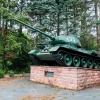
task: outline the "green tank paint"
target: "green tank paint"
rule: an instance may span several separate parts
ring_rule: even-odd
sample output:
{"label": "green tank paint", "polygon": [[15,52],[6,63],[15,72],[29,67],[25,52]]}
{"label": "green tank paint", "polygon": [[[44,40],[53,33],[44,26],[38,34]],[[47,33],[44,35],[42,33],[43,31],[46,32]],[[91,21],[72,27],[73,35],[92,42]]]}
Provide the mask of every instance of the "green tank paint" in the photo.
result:
{"label": "green tank paint", "polygon": [[27,54],[34,54],[35,55],[39,52],[40,52],[39,48],[38,50],[32,50]]}
{"label": "green tank paint", "polygon": [[51,56],[50,52],[40,52],[35,56],[37,57],[41,60],[48,60],[49,61],[54,60],[52,54]]}
{"label": "green tank paint", "polygon": [[49,52],[53,52],[58,50],[60,46],[53,46],[55,47],[51,47],[49,50]]}
{"label": "green tank paint", "polygon": [[63,36],[59,36],[55,37],[55,39],[56,40],[52,41],[51,42],[52,45],[61,44],[67,44],[65,43],[73,44],[79,47],[81,47],[81,44],[78,38],[74,35],[68,35],[70,36],[66,35],[61,35]]}
{"label": "green tank paint", "polygon": [[52,40],[56,39],[55,38],[48,35],[38,29],[35,28],[30,26],[30,25],[27,24],[17,19],[11,19],[13,20],[24,25],[25,26],[33,30],[35,30],[35,31],[40,33],[41,34],[45,35],[45,36],[50,38]]}
{"label": "green tank paint", "polygon": [[81,43],[78,38],[77,36],[73,35],[66,35],[54,36],[56,37],[52,36],[51,36],[41,31],[40,30],[30,26],[31,25],[27,25],[27,24],[16,19],[13,19],[19,23],[23,24],[24,25],[33,30],[34,30],[40,34],[45,36],[46,37],[50,39],[49,41],[42,42],[38,43],[38,48],[35,50],[31,50],[29,53],[30,56],[33,60],[33,62],[37,62],[38,66],[40,62],[40,66],[41,65],[45,63],[47,65],[52,65],[69,66],[81,67],[88,68],[93,68],[97,69],[96,68],[100,69],[100,57],[98,55],[97,51],[93,50],[88,50],[84,49],[81,47]]}

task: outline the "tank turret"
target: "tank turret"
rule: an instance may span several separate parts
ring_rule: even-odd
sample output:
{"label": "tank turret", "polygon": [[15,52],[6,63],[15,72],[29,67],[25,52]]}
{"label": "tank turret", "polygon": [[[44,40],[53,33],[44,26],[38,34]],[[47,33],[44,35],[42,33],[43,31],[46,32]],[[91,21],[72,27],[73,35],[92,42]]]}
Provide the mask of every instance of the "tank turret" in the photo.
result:
{"label": "tank turret", "polygon": [[77,36],[73,35],[66,35],[54,36],[56,37],[52,36],[51,36],[41,31],[40,30],[30,26],[31,25],[27,25],[27,24],[16,19],[12,19],[15,20],[17,22],[22,24],[33,30],[34,30],[40,34],[41,34],[49,38],[51,40],[49,41],[44,40],[46,41],[44,42],[38,43],[39,48],[30,51],[29,54],[33,63],[35,64],[42,65],[46,64],[47,65],[54,65],[67,66],[71,66],[87,68],[91,68],[100,69],[100,58],[95,50],[86,50],[81,47],[81,43],[78,38]]}

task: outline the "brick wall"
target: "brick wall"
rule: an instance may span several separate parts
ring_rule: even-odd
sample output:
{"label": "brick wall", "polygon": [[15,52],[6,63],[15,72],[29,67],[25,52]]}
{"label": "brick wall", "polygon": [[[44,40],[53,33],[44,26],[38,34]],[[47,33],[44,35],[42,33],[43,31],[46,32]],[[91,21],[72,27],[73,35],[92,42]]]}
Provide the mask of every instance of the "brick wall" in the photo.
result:
{"label": "brick wall", "polygon": [[[34,82],[44,83],[47,84],[57,86],[61,88],[71,89],[76,90],[80,90],[95,84],[100,83],[100,71],[98,70],[94,70],[84,69],[73,67],[65,67],[49,66],[51,67],[47,66],[31,66],[30,80]],[[52,72],[54,73],[53,77],[47,76],[45,76],[45,72]]]}
{"label": "brick wall", "polygon": [[92,86],[100,83],[100,70],[86,69],[77,69],[77,86],[78,90],[83,89],[87,87],[91,87]]}

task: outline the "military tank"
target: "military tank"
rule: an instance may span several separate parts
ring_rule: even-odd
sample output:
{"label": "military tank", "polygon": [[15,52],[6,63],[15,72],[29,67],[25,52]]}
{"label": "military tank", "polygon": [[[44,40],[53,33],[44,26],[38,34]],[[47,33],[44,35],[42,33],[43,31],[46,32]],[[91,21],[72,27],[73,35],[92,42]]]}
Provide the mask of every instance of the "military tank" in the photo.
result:
{"label": "military tank", "polygon": [[63,35],[54,37],[47,34],[46,34],[38,29],[31,27],[31,26],[24,23],[20,21],[15,19],[15,21],[16,21],[26,26],[39,33],[40,34],[41,34],[50,39],[49,41],[43,42],[38,43],[38,48],[34,50],[32,50],[28,53],[30,56],[32,61],[36,63],[38,65],[44,65],[44,64],[48,65],[52,65],[67,66],[73,66],[78,67],[89,68],[100,69],[100,57],[98,55],[97,51],[93,50],[86,50],[82,48],[81,43],[78,38],[77,36],[73,35]]}

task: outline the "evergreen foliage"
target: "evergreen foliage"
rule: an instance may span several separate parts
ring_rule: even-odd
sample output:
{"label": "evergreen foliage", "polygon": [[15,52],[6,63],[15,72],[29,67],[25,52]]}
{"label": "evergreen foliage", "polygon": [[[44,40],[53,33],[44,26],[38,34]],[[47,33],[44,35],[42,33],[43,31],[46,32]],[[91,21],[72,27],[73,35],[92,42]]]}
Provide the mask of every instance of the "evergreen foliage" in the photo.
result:
{"label": "evergreen foliage", "polygon": [[16,33],[10,33],[6,38],[7,42],[6,40],[7,44],[5,46],[6,55],[5,58],[5,63],[7,68],[11,70],[16,70],[14,71],[20,72],[24,70],[25,72],[25,68],[26,70],[28,66],[29,68],[29,62],[30,64],[29,60],[30,61],[28,53],[32,48],[32,38],[30,38],[26,35],[24,35],[25,33],[24,34]]}
{"label": "evergreen foliage", "polygon": [[[8,69],[12,70],[21,71],[25,69],[23,68],[30,68],[26,66],[30,65],[29,64],[28,52],[31,48],[35,48],[38,41],[41,41],[42,37],[44,39],[41,35],[35,34],[38,33],[25,27],[17,23],[16,23],[12,20],[7,20],[5,19],[17,18],[22,21],[31,25],[34,27],[38,28],[44,32],[48,33],[47,34],[55,36],[63,34],[73,34],[78,35],[82,43],[83,48],[100,50],[100,12],[100,4],[99,0],[16,0],[0,0],[0,66],[6,67]],[[26,29],[25,33],[22,30]],[[26,33],[29,33],[27,34],[29,35],[25,34]],[[31,39],[34,38],[34,40]],[[30,35],[31,37],[28,36]]]}

